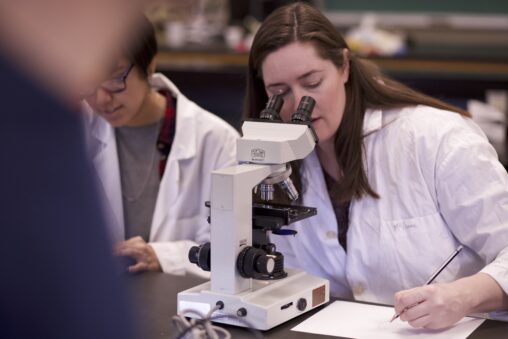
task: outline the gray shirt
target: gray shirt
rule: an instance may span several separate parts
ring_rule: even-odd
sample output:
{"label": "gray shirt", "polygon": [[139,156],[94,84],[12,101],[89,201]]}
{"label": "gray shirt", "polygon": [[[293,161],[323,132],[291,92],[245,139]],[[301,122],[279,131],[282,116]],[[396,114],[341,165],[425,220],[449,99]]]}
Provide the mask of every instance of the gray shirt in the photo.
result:
{"label": "gray shirt", "polygon": [[158,168],[159,166],[160,155],[156,148],[156,144],[159,132],[161,121],[153,124],[136,127],[125,127],[115,128],[121,179],[123,207],[125,226],[125,235],[126,239],[136,236],[140,236],[148,243],[150,232],[152,219],[158,193],[160,181]]}

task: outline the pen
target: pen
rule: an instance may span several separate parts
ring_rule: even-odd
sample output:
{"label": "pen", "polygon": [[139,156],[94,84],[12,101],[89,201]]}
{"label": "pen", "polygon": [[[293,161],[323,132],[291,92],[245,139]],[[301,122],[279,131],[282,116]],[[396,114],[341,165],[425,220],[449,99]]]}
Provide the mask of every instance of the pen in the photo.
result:
{"label": "pen", "polygon": [[[463,248],[463,246],[459,245],[455,250],[443,263],[430,277],[424,285],[428,285],[432,283],[435,279],[450,263],[459,253]],[[390,321],[391,322],[396,319],[405,311],[411,307],[407,307],[398,314],[394,314],[394,315]]]}

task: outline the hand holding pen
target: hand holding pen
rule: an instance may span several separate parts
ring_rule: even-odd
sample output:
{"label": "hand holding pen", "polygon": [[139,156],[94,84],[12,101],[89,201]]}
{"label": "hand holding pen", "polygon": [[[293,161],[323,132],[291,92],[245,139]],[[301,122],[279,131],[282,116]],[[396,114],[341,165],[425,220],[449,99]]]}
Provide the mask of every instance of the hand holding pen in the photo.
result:
{"label": "hand holding pen", "polygon": [[[437,277],[450,263],[460,252],[463,248],[463,246],[459,245],[455,250],[442,264],[429,278],[425,284],[426,285],[430,285]],[[405,307],[403,310],[398,313],[394,314],[394,315],[390,321],[391,322],[397,318],[404,313],[423,302],[423,300],[420,301],[415,303],[414,303],[409,306]]]}

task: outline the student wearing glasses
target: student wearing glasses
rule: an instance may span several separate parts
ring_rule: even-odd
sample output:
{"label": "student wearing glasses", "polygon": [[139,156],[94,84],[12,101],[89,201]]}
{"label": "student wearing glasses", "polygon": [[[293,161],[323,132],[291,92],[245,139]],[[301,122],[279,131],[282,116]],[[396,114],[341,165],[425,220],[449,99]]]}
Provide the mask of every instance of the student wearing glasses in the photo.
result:
{"label": "student wearing glasses", "polygon": [[146,18],[141,17],[143,29],[134,36],[132,43],[118,60],[107,80],[83,95],[85,99],[90,153],[103,189],[105,199],[104,203],[117,255],[132,258],[128,271],[133,273],[148,270],[177,274],[192,272],[202,275],[201,270],[187,260],[190,246],[209,240],[208,211],[204,204],[209,199],[211,171],[233,164],[235,160],[237,131],[223,120],[201,108],[184,96],[171,81],[161,74],[154,74],[157,48],[153,26]]}

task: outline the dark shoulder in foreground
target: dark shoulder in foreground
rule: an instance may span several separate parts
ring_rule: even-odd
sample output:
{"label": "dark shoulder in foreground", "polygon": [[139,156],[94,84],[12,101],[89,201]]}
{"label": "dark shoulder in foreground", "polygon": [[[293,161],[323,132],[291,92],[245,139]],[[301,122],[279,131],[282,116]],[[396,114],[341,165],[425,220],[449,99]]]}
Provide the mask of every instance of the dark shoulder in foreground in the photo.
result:
{"label": "dark shoulder in foreground", "polygon": [[3,160],[0,172],[2,192],[0,200],[0,223],[4,240],[0,249],[0,257],[4,258],[0,283],[0,312],[2,338],[133,338],[133,328],[123,284],[115,273],[103,218],[99,211],[99,200],[94,190],[88,162],[85,156],[82,134],[78,113],[71,112],[9,64],[0,56],[0,96],[3,107],[0,128],[0,155]]}

